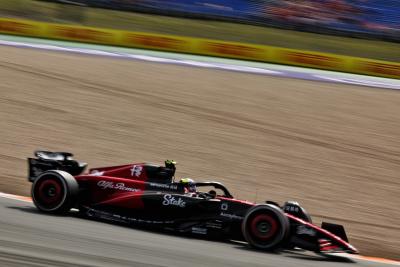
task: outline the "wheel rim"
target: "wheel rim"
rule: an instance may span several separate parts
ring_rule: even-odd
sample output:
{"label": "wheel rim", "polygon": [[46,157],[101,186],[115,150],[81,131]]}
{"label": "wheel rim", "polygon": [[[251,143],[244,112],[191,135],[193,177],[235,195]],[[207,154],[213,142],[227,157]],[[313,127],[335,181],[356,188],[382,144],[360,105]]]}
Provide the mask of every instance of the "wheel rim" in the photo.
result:
{"label": "wheel rim", "polygon": [[47,209],[51,209],[55,208],[60,205],[63,200],[65,193],[61,181],[55,178],[49,178],[45,179],[42,179],[36,186],[34,190],[34,196],[36,203],[40,205],[43,208]]}
{"label": "wheel rim", "polygon": [[253,237],[257,239],[262,241],[266,241],[270,239],[275,236],[278,231],[278,224],[276,220],[276,219],[269,215],[265,214],[259,214],[254,217],[251,221],[250,226],[250,232]]}

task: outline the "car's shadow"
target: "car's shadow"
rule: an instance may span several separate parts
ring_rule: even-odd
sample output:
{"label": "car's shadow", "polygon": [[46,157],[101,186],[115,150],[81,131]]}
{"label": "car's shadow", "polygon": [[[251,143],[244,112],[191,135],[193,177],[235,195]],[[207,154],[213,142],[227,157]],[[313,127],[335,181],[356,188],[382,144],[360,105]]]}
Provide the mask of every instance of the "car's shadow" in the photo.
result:
{"label": "car's shadow", "polygon": [[286,257],[299,259],[303,259],[308,260],[325,262],[327,261],[331,262],[350,263],[356,263],[356,261],[355,261],[350,258],[344,257],[345,256],[333,255],[329,254],[329,255],[320,254],[306,255],[303,252],[299,251],[295,251],[287,250],[284,252]]}
{"label": "car's shadow", "polygon": [[[324,262],[352,263],[356,263],[356,261],[346,257],[338,255],[334,255],[330,254],[329,255],[319,254],[314,253],[300,249],[295,249],[291,250],[287,249],[282,249],[284,250],[279,250],[271,252],[267,252],[271,254],[279,255],[290,258],[294,258],[296,259],[313,261]],[[250,247],[245,244],[241,244],[234,247],[238,249],[249,251],[261,253],[267,253],[264,251],[260,250],[256,250]],[[235,241],[230,241],[228,242],[232,242],[239,243]]]}
{"label": "car's shadow", "polygon": [[127,225],[126,223],[110,222],[110,221],[93,218],[88,217],[79,212],[74,210],[65,215],[49,214],[44,213],[31,206],[9,206],[6,208],[18,210],[24,212],[43,216],[56,217],[71,217],[76,219],[80,219],[88,221],[94,221],[99,223],[103,223],[119,227],[129,228],[139,230],[150,233],[156,233],[164,235],[187,239],[200,240],[206,240],[210,242],[215,242],[229,244],[236,249],[243,250],[255,253],[268,253],[272,255],[280,255],[284,257],[292,258],[301,260],[325,262],[356,263],[353,259],[340,256],[331,255],[313,254],[300,250],[284,250],[269,252],[254,249],[247,246],[245,242],[229,240],[224,240],[195,236],[188,234],[181,234],[177,235],[175,232],[157,229],[149,229],[148,227]]}

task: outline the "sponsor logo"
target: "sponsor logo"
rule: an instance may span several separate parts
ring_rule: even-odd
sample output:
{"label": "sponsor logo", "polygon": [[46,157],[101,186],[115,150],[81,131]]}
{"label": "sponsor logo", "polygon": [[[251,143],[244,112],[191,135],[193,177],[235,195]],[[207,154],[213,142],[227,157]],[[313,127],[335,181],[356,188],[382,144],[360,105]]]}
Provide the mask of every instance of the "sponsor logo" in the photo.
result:
{"label": "sponsor logo", "polygon": [[299,208],[298,206],[290,205],[286,205],[284,208],[285,211],[289,212],[293,212],[297,213],[299,212]]}
{"label": "sponsor logo", "polygon": [[244,45],[236,44],[223,43],[211,42],[206,42],[205,45],[205,50],[214,53],[218,54],[229,55],[245,57],[253,58],[257,57],[258,53],[264,52],[263,51],[263,50],[258,48]]}
{"label": "sponsor logo", "polygon": [[178,186],[174,184],[164,184],[154,183],[150,183],[150,187],[158,188],[162,189],[166,189],[177,190]]}
{"label": "sponsor logo", "polygon": [[138,165],[133,165],[131,169],[130,168],[131,174],[131,176],[139,177],[141,175],[143,168],[142,166]]}
{"label": "sponsor logo", "polygon": [[186,44],[184,40],[182,40],[174,38],[161,36],[155,36],[136,34],[128,34],[127,38],[129,43],[133,43],[141,45],[160,48],[173,49],[179,49],[183,47]]}
{"label": "sponsor logo", "polygon": [[171,195],[167,194],[163,197],[164,199],[162,205],[166,206],[170,206],[170,205],[179,207],[184,208],[186,206],[186,202],[180,198],[177,199]]}
{"label": "sponsor logo", "polygon": [[221,210],[225,211],[228,210],[228,204],[226,203],[222,203],[221,206]]}
{"label": "sponsor logo", "polygon": [[222,225],[221,223],[211,222],[207,222],[206,225],[207,228],[220,229],[222,229]]}
{"label": "sponsor logo", "polygon": [[58,26],[54,26],[54,35],[73,39],[77,39],[93,41],[105,41],[109,39],[112,35],[110,33],[93,29],[82,28],[78,28],[65,26],[56,25]]}
{"label": "sponsor logo", "polygon": [[305,226],[305,225],[301,225],[297,227],[296,233],[300,235],[304,235],[315,236],[316,234],[315,230],[312,229]]}
{"label": "sponsor logo", "polygon": [[372,62],[362,61],[360,62],[359,62],[361,70],[367,71],[369,72],[387,75],[391,75],[398,76],[400,75],[400,67],[399,65],[384,63]]}
{"label": "sponsor logo", "polygon": [[192,227],[192,229],[191,227],[192,233],[199,234],[201,234],[206,235],[207,233],[207,229],[203,228],[196,227]]}
{"label": "sponsor logo", "polygon": [[0,21],[0,31],[4,31],[8,32],[19,33],[27,34],[32,33],[33,30],[35,30],[35,28],[34,26],[27,23],[18,22],[14,21]]}
{"label": "sponsor logo", "polygon": [[85,214],[89,217],[94,217],[108,220],[113,221],[127,223],[133,223],[150,224],[154,224],[158,225],[163,224],[171,224],[175,222],[173,221],[158,221],[146,220],[138,218],[134,218],[121,215],[103,211],[92,209],[88,209]]}
{"label": "sponsor logo", "polygon": [[221,211],[220,216],[226,217],[232,219],[238,220],[242,220],[244,218],[241,216],[236,215],[232,214],[230,214],[222,212]]}
{"label": "sponsor logo", "polygon": [[89,175],[94,176],[102,176],[104,173],[104,171],[93,170]]}
{"label": "sponsor logo", "polygon": [[124,183],[115,183],[111,181],[106,181],[102,180],[98,182],[97,185],[98,186],[103,189],[114,189],[119,190],[133,192],[137,192],[141,190],[139,189],[128,187],[126,187]]}
{"label": "sponsor logo", "polygon": [[322,67],[333,67],[337,66],[341,62],[340,58],[337,58],[329,56],[319,55],[306,53],[298,52],[284,52],[283,56],[286,60],[297,63],[304,64],[312,65]]}

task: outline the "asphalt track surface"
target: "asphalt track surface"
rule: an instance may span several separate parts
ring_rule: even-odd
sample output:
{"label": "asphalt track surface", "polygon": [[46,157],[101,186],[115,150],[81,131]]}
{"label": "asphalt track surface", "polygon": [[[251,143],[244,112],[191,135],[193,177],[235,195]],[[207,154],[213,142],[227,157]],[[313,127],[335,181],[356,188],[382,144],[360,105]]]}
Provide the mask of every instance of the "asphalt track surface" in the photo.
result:
{"label": "asphalt track surface", "polygon": [[69,216],[56,216],[43,214],[36,210],[32,203],[9,199],[0,198],[0,265],[4,267],[9,266],[149,266],[264,266],[306,267],[321,266],[327,267],[340,266],[392,266],[387,264],[344,258],[330,259],[316,255],[300,252],[265,253],[251,250],[245,244],[232,242],[221,242],[191,238],[163,233],[152,232],[80,218],[72,212]]}

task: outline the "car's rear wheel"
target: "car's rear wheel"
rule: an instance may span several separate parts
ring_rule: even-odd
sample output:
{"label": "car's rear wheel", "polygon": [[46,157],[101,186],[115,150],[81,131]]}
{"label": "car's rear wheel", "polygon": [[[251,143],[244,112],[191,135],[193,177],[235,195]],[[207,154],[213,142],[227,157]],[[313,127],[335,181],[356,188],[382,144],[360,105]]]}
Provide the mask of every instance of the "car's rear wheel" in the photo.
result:
{"label": "car's rear wheel", "polygon": [[53,213],[64,213],[69,211],[74,205],[76,201],[79,190],[79,186],[77,182],[73,176],[66,172],[57,170],[53,170],[44,172],[37,177],[33,183],[31,193],[33,202],[38,209],[44,212]]}
{"label": "car's rear wheel", "polygon": [[245,239],[249,245],[255,248],[265,250],[274,250],[282,246],[285,242],[288,236],[290,228],[288,219],[280,209],[272,205],[265,204],[261,204],[250,209],[247,213],[242,223],[242,232]]}

